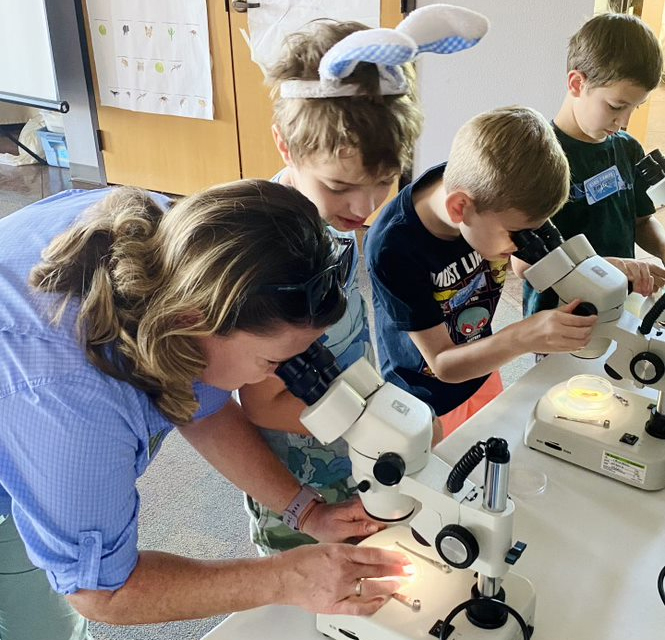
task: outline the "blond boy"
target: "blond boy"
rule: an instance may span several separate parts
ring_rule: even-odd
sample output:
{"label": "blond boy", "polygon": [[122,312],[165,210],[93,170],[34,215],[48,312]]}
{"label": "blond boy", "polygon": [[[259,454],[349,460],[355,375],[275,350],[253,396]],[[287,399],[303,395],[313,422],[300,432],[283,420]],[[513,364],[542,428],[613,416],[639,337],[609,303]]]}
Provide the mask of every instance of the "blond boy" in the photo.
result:
{"label": "blond boy", "polygon": [[490,325],[504,285],[506,264],[516,248],[510,233],[538,227],[568,199],[569,174],[567,161],[548,122],[538,113],[525,107],[509,107],[484,113],[465,123],[455,137],[448,162],[431,169],[406,188],[383,211],[366,236],[365,255],[372,284],[379,357],[383,376],[431,405],[442,419],[446,435],[501,391],[497,368],[530,351],[567,352],[582,348],[588,341],[596,317],[579,317],[571,314],[576,302],[557,310],[544,312],[493,333]]}

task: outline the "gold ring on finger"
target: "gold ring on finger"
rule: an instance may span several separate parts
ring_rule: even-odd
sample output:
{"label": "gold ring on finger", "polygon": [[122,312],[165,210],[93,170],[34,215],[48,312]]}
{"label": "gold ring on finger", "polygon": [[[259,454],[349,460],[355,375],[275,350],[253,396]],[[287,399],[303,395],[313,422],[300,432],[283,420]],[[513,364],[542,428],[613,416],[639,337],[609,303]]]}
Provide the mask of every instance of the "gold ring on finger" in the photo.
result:
{"label": "gold ring on finger", "polygon": [[358,598],[362,596],[362,590],[364,579],[365,578],[358,578],[356,582],[355,589],[355,594]]}

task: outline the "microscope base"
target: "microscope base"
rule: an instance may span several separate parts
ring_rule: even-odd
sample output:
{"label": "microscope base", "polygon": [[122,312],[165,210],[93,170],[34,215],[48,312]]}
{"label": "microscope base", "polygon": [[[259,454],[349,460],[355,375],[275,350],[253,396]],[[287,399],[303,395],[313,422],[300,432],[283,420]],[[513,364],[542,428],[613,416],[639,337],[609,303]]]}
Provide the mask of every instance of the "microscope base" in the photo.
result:
{"label": "microscope base", "polygon": [[556,407],[552,399],[557,397],[557,390],[566,386],[564,382],[550,390],[537,404],[528,422],[525,433],[525,444],[532,448],[635,487],[646,490],[659,490],[665,487],[665,440],[653,437],[645,431],[645,426],[651,415],[651,408],[656,401],[651,397],[623,389],[615,389],[615,401],[609,409],[600,416],[568,416],[561,418],[561,409]]}
{"label": "microscope base", "polygon": [[[477,581],[471,570],[450,570],[432,548],[420,545],[414,538],[409,527],[395,525],[364,540],[361,545],[384,548],[402,553],[411,559],[416,567],[415,577],[404,584],[399,593],[411,600],[420,600],[420,610],[414,611],[408,604],[392,599],[372,616],[353,616],[322,614],[317,615],[316,629],[325,635],[336,640],[439,640],[437,627],[454,607],[471,597],[471,590]],[[484,630],[472,625],[463,611],[451,622],[455,630],[447,636],[448,640],[522,640],[522,634],[516,622],[510,617],[504,626],[494,630]],[[533,626],[535,606],[535,593],[529,581],[509,572],[502,583],[506,596],[506,602],[520,613],[529,626]]]}

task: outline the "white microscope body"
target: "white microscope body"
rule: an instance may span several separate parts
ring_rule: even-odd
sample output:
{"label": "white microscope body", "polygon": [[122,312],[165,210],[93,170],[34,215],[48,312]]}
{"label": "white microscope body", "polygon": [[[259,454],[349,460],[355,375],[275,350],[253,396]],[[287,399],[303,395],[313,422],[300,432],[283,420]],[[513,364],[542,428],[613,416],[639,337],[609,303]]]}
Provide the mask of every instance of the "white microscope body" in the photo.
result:
{"label": "white microscope body", "polygon": [[[497,438],[476,446],[476,458],[465,466],[466,473],[457,472],[453,493],[446,486],[452,467],[431,453],[432,415],[429,406],[394,385],[385,382],[364,357],[342,373],[317,364],[317,354],[309,360],[310,368],[322,373],[323,383],[313,394],[307,391],[316,381],[297,378],[308,353],[318,350],[328,351],[316,344],[277,371],[292,391],[310,405],[301,415],[301,421],[323,444],[341,437],[348,442],[353,474],[365,510],[374,517],[392,525],[365,540],[360,544],[391,549],[407,555],[416,567],[415,577],[404,584],[399,594],[372,616],[317,615],[317,630],[336,640],[412,640],[438,637],[444,619],[454,607],[474,596],[479,604],[466,615],[455,616],[454,624],[443,637],[453,640],[519,640],[523,636],[517,623],[502,610],[493,609],[490,598],[503,598],[532,628],[536,600],[533,588],[527,580],[508,572],[526,545],[512,542],[514,504],[507,496],[509,457],[506,442]],[[483,446],[486,460],[484,491],[465,478],[483,455]],[[467,569],[457,572],[450,567]]]}
{"label": "white microscope body", "polygon": [[552,287],[564,304],[578,298],[584,302],[579,308],[582,313],[599,315],[589,346],[573,355],[583,358],[596,358],[604,355],[614,342],[616,347],[605,363],[605,372],[614,380],[630,379],[639,390],[645,387],[658,392],[658,397],[647,390],[638,392],[615,388],[607,406],[601,411],[582,411],[566,406],[566,382],[557,385],[538,401],[526,429],[525,443],[530,447],[639,488],[653,490],[665,487],[665,423],[661,398],[665,385],[665,336],[656,321],[665,306],[660,300],[642,320],[623,309],[628,294],[627,279],[621,271],[597,255],[583,235],[578,235],[554,248],[525,271],[524,276],[538,292]]}

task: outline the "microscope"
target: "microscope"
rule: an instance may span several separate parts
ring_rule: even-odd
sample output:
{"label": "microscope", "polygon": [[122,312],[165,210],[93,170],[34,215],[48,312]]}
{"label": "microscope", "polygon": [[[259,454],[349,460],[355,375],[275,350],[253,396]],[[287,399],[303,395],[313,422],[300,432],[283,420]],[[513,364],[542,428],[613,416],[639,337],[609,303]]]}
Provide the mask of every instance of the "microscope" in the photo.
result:
{"label": "microscope", "polygon": [[[512,541],[514,504],[507,495],[510,454],[505,439],[491,438],[472,447],[453,468],[431,453],[432,413],[429,406],[393,384],[385,382],[365,357],[341,372],[331,352],[317,341],[306,351],[283,364],[276,370],[291,392],[308,405],[299,419],[318,440],[327,444],[341,437],[348,443],[353,478],[367,514],[388,525],[386,529],[363,540],[360,544],[397,551],[409,557],[417,571],[379,611],[370,616],[318,614],[316,628],[334,640],[420,640],[424,638],[458,640],[518,640],[532,636],[535,601],[534,589],[526,579],[509,572],[527,545]],[[484,487],[476,487],[467,477],[484,458]]]}
{"label": "microscope", "polygon": [[[595,253],[583,234],[564,241],[550,221],[536,231],[520,231],[512,235],[518,251],[513,255],[531,265],[523,275],[539,293],[552,288],[564,304],[576,299],[583,300],[573,312],[582,315],[598,315],[590,344],[572,355],[582,358],[597,358],[606,354],[614,342],[616,347],[605,362],[604,369],[608,377],[614,380],[629,379],[638,390],[647,387],[646,393],[616,388],[606,379],[595,376],[577,376],[552,388],[537,403],[526,427],[525,445],[641,489],[656,490],[665,488],[665,409],[663,395],[665,388],[665,335],[657,319],[665,309],[665,295],[658,299],[642,320],[624,309],[628,288],[626,275]],[[642,161],[649,171],[650,195],[665,203],[665,172],[650,153]]]}

